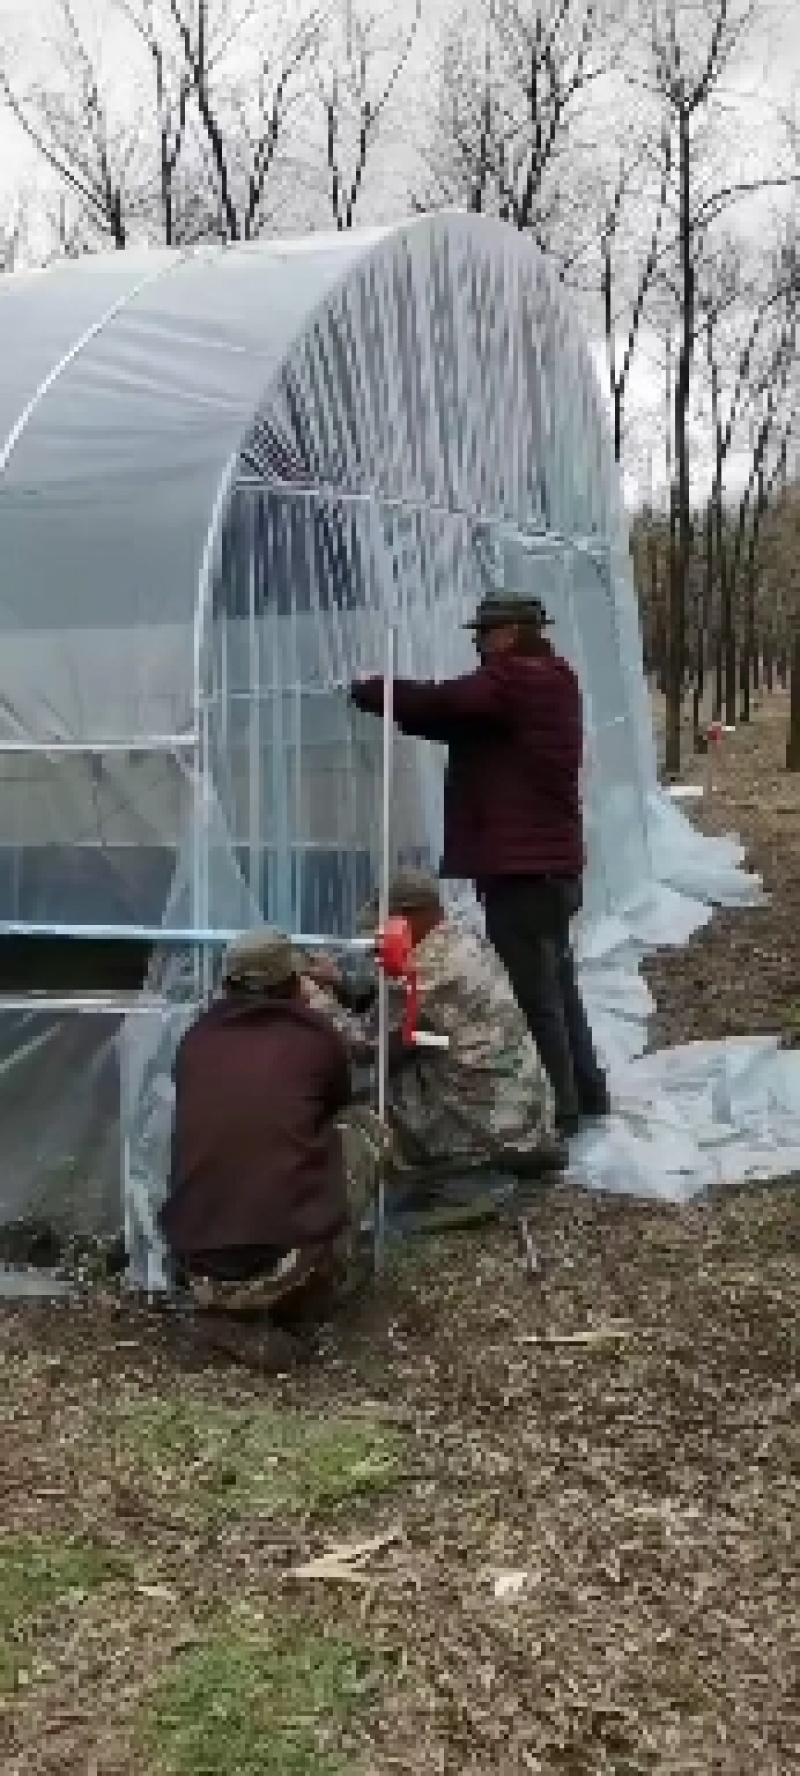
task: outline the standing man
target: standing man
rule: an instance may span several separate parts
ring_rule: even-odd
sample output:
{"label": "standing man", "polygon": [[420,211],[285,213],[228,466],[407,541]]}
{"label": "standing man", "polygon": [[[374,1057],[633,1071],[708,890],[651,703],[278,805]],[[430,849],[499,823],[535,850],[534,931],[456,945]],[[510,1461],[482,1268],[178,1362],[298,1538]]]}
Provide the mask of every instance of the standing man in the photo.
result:
{"label": "standing man", "polygon": [[[583,711],[579,683],[569,663],[555,652],[545,634],[547,616],[539,600],[510,596],[484,598],[472,623],[480,663],[474,672],[443,683],[394,682],[394,719],[403,732],[449,746],[445,789],[443,876],[472,880],[484,908],[487,933],[506,970],[553,1089],[559,1133],[573,1135],[585,1118],[606,1115],[609,1105],[606,1081],[598,1062],[578,987],[569,926],[581,903],[584,850],[580,782],[583,748]],[[383,710],[383,679],[372,678],[353,684],[350,697],[358,709],[380,716]]]}

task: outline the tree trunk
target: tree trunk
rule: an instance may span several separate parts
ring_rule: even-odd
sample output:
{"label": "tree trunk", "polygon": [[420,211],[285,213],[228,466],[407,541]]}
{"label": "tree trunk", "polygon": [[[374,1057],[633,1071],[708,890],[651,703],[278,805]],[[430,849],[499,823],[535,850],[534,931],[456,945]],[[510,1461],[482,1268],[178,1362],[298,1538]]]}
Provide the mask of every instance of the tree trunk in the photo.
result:
{"label": "tree trunk", "polygon": [[789,725],[786,754],[786,769],[793,772],[800,771],[800,623],[797,623],[792,643]]}
{"label": "tree trunk", "polygon": [[680,772],[682,698],[685,655],[686,608],[692,532],[691,522],[688,417],[694,326],[694,277],[690,204],[690,111],[684,102],[679,113],[679,229],[681,264],[682,329],[675,394],[675,447],[677,490],[677,547],[675,567],[670,586],[670,648],[665,761],[667,776],[675,776]]}
{"label": "tree trunk", "polygon": [[751,720],[751,686],[757,683],[755,602],[756,598],[756,574],[754,557],[752,551],[748,559],[745,623],[741,665],[741,720],[746,723]]}
{"label": "tree trunk", "polygon": [[724,652],[724,717],[727,724],[735,725],[737,714],[738,685],[737,678],[737,639],[732,580],[733,576],[729,571],[727,577],[726,614]]}
{"label": "tree trunk", "polygon": [[764,636],[763,651],[763,667],[765,688],[771,694],[774,688],[774,645],[772,632],[768,630]]}
{"label": "tree trunk", "polygon": [[701,731],[706,674],[709,661],[709,644],[711,631],[713,600],[714,548],[714,511],[713,498],[709,497],[706,510],[706,540],[703,589],[698,618],[696,641],[696,684],[694,698],[693,723],[695,746]]}

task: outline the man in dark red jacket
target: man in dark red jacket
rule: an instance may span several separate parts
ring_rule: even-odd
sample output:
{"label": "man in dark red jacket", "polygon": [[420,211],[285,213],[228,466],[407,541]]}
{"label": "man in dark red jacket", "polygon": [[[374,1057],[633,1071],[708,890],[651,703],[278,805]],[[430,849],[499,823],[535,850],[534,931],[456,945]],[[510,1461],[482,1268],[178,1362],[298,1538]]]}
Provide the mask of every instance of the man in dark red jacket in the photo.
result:
{"label": "man in dark red jacket", "polygon": [[283,1320],[322,1299],[349,1255],[350,1210],[339,1121],[351,1100],[349,1057],[345,1042],[327,1020],[304,1003],[299,960],[284,934],[268,930],[250,933],[233,945],[226,958],[222,994],[187,1031],[179,1047],[174,1068],[175,1098],[171,1186],[159,1220],[177,1267],[198,1303],[227,1315],[245,1314]]}
{"label": "man in dark red jacket", "polygon": [[[575,1132],[584,1117],[606,1114],[609,1098],[578,989],[569,926],[580,906],[584,855],[580,782],[583,748],[583,704],[577,678],[567,661],[555,652],[545,635],[546,613],[538,600],[493,597],[482,601],[473,624],[480,663],[475,672],[440,684],[397,680],[394,685],[394,718],[401,731],[448,745],[442,875],[472,880],[484,907],[487,933],[504,964],[554,1090],[559,1128],[566,1134]],[[350,694],[357,708],[375,714],[383,713],[383,680],[375,678],[355,683]]]}

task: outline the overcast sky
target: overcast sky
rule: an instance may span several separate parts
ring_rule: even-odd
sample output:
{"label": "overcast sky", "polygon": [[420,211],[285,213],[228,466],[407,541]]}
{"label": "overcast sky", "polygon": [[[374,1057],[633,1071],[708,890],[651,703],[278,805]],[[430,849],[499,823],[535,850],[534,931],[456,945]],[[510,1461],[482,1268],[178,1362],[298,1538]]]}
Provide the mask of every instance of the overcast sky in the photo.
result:
{"label": "overcast sky", "polygon": [[[795,93],[800,94],[800,0],[758,0],[758,27],[749,40],[747,59],[737,66],[734,88],[726,98],[731,144],[730,177],[743,177],[768,165],[772,142],[778,150],[777,117],[791,108]],[[381,214],[401,213],[408,208],[407,189],[417,123],[408,120],[421,118],[436,90],[434,45],[444,19],[455,10],[460,0],[424,0],[424,30],[406,74],[402,103],[395,107],[395,120],[383,140],[379,160],[370,160],[362,214],[367,217],[377,197]],[[642,336],[636,358],[628,404],[629,413],[636,415],[637,448],[628,454],[638,459],[628,482],[629,497],[648,492],[651,473],[646,440],[651,419],[654,436],[663,416],[664,388],[663,347],[655,337]],[[23,55],[26,76],[46,82],[53,67],[52,49],[48,47],[46,21],[52,0],[0,0],[0,48],[11,52],[12,65],[19,69]],[[129,100],[124,88],[120,91],[118,49],[121,28],[110,0],[72,0],[73,6],[92,43],[100,43],[107,69],[116,64],[116,100],[124,112]],[[7,213],[16,193],[30,176],[33,159],[18,129],[0,104],[0,215]],[[385,0],[361,0],[364,13],[398,17],[397,0],[388,14]],[[756,241],[763,225],[763,208],[755,204],[749,223]],[[661,450],[653,456],[652,481],[657,488],[662,481]],[[704,11],[703,0],[678,0],[678,6]],[[265,0],[265,9],[275,18],[274,0]],[[401,8],[414,0],[399,0]],[[800,95],[796,114],[800,125]]]}

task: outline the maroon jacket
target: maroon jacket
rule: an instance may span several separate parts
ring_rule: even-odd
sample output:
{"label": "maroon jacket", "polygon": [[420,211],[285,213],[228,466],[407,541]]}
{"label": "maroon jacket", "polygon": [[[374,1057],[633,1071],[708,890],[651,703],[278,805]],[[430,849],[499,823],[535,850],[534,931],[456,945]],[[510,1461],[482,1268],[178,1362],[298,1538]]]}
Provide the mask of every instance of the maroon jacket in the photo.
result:
{"label": "maroon jacket", "polygon": [[[449,745],[445,793],[442,875],[481,881],[511,875],[581,876],[583,868],[583,838],[580,782],[583,748],[583,714],[580,687],[569,663],[544,643],[537,656],[494,655],[470,674],[439,684],[397,680],[394,685],[394,717],[401,731]],[[371,678],[352,687],[356,706],[379,715],[383,708],[383,680]]]}
{"label": "maroon jacket", "polygon": [[333,1121],[351,1099],[348,1053],[342,1038],[321,1016],[298,1000],[232,997],[213,1004],[186,1033],[179,1047],[174,1068],[175,1103],[171,1189],[161,1215],[161,1227],[173,1253],[184,1260],[234,1248],[269,1246],[281,1251],[337,1235],[347,1225],[348,1211],[341,1144]]}

